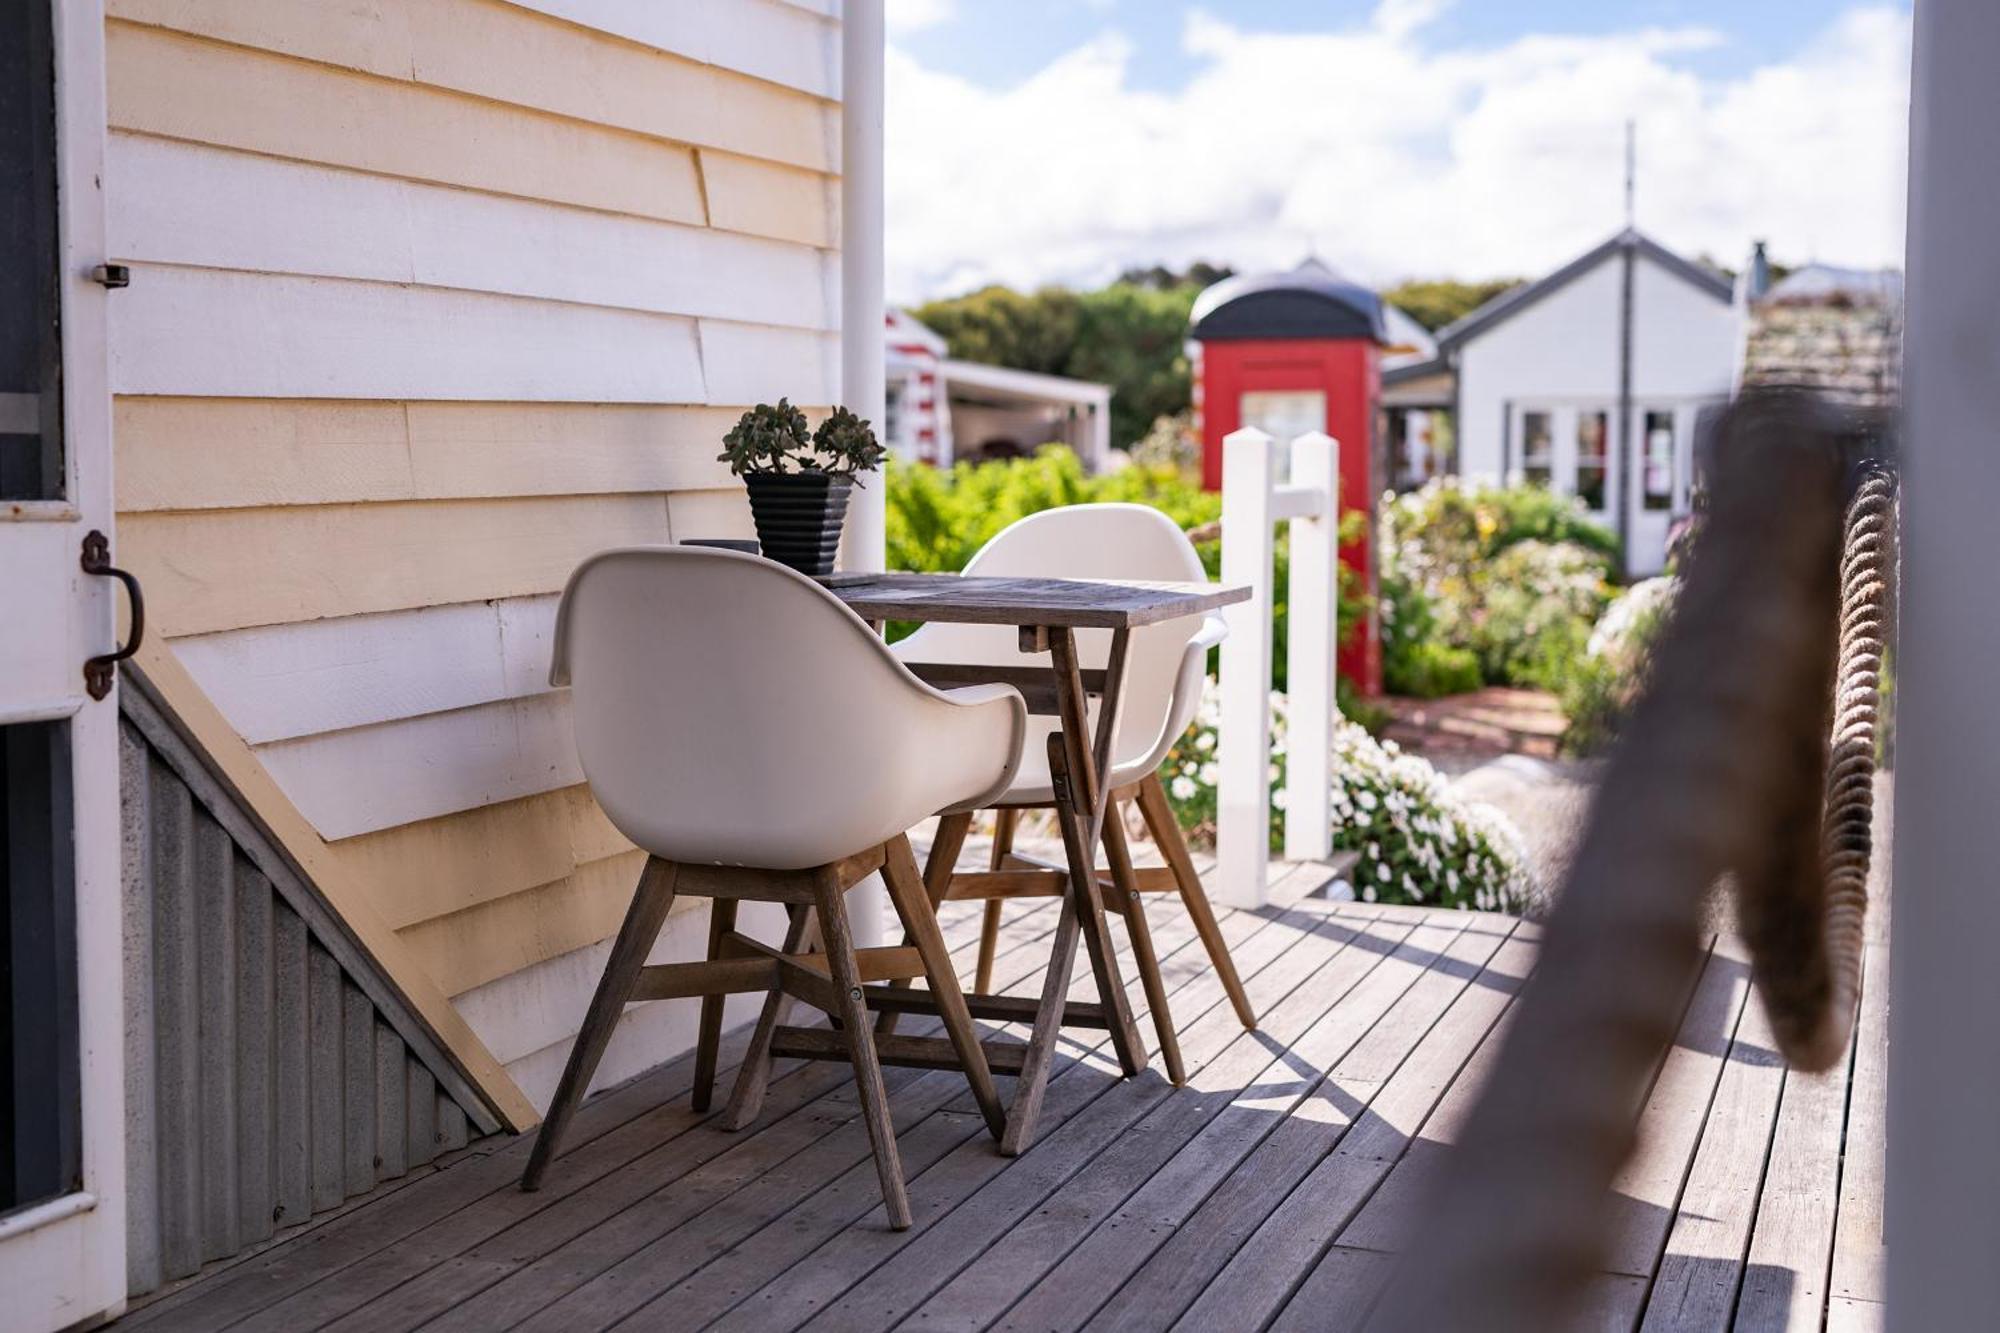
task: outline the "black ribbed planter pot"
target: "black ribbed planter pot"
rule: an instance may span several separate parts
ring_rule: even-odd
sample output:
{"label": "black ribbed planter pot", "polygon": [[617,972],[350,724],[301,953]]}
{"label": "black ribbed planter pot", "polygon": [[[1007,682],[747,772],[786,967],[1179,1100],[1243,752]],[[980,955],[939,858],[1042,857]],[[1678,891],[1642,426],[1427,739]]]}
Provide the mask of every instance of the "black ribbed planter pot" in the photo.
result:
{"label": "black ribbed planter pot", "polygon": [[763,555],[809,576],[832,574],[853,481],[852,477],[806,472],[787,474],[751,473],[745,477],[753,516]]}

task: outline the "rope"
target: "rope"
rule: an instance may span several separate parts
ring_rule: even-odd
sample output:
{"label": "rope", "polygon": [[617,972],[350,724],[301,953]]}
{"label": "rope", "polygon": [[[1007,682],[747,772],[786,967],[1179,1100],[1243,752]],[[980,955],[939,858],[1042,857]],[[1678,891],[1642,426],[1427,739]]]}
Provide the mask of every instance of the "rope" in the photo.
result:
{"label": "rope", "polygon": [[1807,394],[1761,390],[1742,396],[1720,426],[1711,507],[1653,673],[1608,770],[1502,1052],[1427,1210],[1422,1252],[1392,1283],[1370,1326],[1395,1330],[1538,1329],[1562,1326],[1571,1303],[1601,1266],[1614,1178],[1634,1147],[1636,1111],[1702,964],[1702,903],[1711,884],[1733,873],[1754,972],[1786,1051],[1804,1063],[1844,1048],[1857,988],[1875,706],[1889,585],[1891,487],[1870,473],[1842,518],[1841,424]]}

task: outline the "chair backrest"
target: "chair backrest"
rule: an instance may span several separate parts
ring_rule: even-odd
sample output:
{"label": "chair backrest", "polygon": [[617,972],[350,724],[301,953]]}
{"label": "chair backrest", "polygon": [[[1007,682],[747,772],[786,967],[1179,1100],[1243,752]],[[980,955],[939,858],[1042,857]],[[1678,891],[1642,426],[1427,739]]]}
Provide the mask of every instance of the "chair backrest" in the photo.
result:
{"label": "chair backrest", "polygon": [[[980,787],[924,805],[926,775],[907,759],[935,710],[959,711],[908,673],[864,622],[813,581],[768,560],[715,548],[647,547],[606,551],[587,560],[569,579],[558,617],[551,683],[570,684],[577,751],[596,798],[616,826],[639,846],[672,860],[789,869],[823,864],[866,849]],[[986,780],[1012,772],[1011,756],[1000,756]]]}
{"label": "chair backrest", "polygon": [[[1143,504],[1105,503],[1058,507],[1024,517],[996,534],[972,558],[963,571],[966,575],[1197,582],[1208,579],[1198,553],[1183,531],[1161,511]],[[1187,673],[1201,671],[1188,645],[1205,625],[1196,617],[1135,630],[1128,652],[1128,674],[1114,763],[1127,763],[1166,748],[1188,724],[1197,693],[1177,685]],[[1022,663],[1015,629],[935,623],[897,646],[909,661]],[[1078,650],[1083,667],[1102,667],[1109,656],[1110,631],[1079,631]]]}

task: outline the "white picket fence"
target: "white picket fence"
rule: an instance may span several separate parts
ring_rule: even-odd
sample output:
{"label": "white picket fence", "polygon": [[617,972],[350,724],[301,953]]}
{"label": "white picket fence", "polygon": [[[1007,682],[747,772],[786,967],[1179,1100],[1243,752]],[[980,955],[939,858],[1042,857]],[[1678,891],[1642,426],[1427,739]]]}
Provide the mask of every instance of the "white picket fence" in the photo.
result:
{"label": "white picket fence", "polygon": [[1332,730],[1336,720],[1335,681],[1338,517],[1338,443],[1321,432],[1300,435],[1286,449],[1261,430],[1243,429],[1224,439],[1222,490],[1222,583],[1253,587],[1252,599],[1225,609],[1230,632],[1221,649],[1216,892],[1235,906],[1262,906],[1268,899],[1271,736],[1270,682],[1273,659],[1273,582],[1276,524],[1290,522],[1287,669],[1289,705],[1283,851],[1288,860],[1323,859],[1331,849],[1330,802]]}

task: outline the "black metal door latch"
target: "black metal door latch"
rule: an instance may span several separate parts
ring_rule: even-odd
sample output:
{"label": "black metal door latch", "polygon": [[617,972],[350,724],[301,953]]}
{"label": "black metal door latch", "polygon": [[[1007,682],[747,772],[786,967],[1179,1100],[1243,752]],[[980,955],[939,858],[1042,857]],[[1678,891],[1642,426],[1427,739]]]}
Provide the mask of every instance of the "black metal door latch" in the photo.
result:
{"label": "black metal door latch", "polygon": [[81,567],[86,574],[117,579],[124,585],[129,598],[131,610],[129,639],[124,646],[110,653],[91,657],[84,663],[83,672],[87,691],[92,699],[101,701],[110,693],[115,679],[117,663],[130,657],[137,651],[143,639],[145,621],[143,596],[139,582],[132,574],[111,565],[109,541],[101,531],[91,530],[82,541]]}

